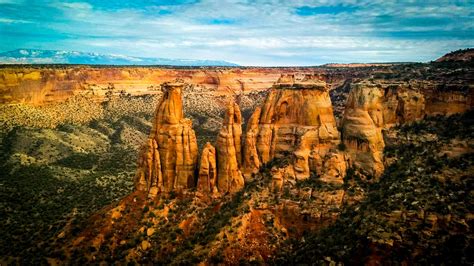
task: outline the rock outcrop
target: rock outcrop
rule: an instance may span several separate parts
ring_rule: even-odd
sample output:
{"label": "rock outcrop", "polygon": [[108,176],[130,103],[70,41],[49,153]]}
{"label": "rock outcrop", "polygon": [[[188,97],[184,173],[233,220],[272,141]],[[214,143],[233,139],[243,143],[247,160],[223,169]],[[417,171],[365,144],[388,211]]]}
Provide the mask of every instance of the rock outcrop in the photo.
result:
{"label": "rock outcrop", "polygon": [[472,87],[426,81],[392,82],[381,80],[372,81],[364,80],[352,84],[341,123],[342,133],[342,139],[351,160],[351,164],[366,174],[378,176],[384,171],[383,156],[384,143],[382,131],[397,124],[408,123],[422,119],[428,115],[447,115],[464,112],[471,108],[472,96]]}
{"label": "rock outcrop", "polygon": [[156,195],[159,191],[163,190],[163,182],[161,170],[161,164],[159,155],[158,146],[155,139],[149,138],[142,148],[140,152],[140,156],[138,162],[139,168],[136,175],[136,190],[146,191],[152,196]]}
{"label": "rock outcrop", "polygon": [[262,108],[255,111],[248,124],[244,157],[244,172],[247,176],[257,171],[261,164],[269,162],[271,159],[295,154],[294,168],[297,178],[309,178],[309,154],[315,152],[324,156],[329,150],[339,143],[339,136],[326,83],[317,75],[306,75],[301,79],[297,79],[293,76],[284,75],[272,88]]}
{"label": "rock outcrop", "polygon": [[244,176],[249,176],[253,173],[257,172],[261,164],[257,149],[257,140],[259,132],[259,121],[261,113],[261,107],[257,107],[250,118],[247,124],[245,142],[243,154],[243,166]]}
{"label": "rock outcrop", "polygon": [[220,131],[216,141],[217,159],[217,178],[218,190],[220,193],[233,192],[240,190],[244,185],[244,180],[240,168],[242,164],[241,153],[242,147],[241,149],[242,128],[241,130],[242,119],[239,106],[235,103],[230,103],[228,106],[222,129]]}
{"label": "rock outcrop", "polygon": [[382,129],[384,124],[382,98],[382,91],[377,88],[369,87],[361,84],[353,86],[348,99],[342,122],[342,140],[351,159],[351,164],[366,173],[375,176],[379,175],[384,171],[383,160],[383,156],[384,142],[382,134]]}
{"label": "rock outcrop", "polygon": [[216,154],[216,150],[213,145],[208,142],[205,146],[202,152],[199,171],[197,189],[200,192],[204,194],[214,193],[218,192],[217,189],[217,167]]}
{"label": "rock outcrop", "polygon": [[[141,155],[141,158],[147,158],[139,161],[139,168],[137,178],[137,189],[144,190],[142,183],[151,184],[151,188],[147,188],[148,191],[152,191],[163,192],[177,191],[195,186],[195,171],[197,162],[198,152],[196,137],[190,120],[183,118],[183,112],[181,96],[182,90],[185,84],[181,82],[162,84],[163,96],[157,107],[149,142],[153,144],[151,149],[149,143],[147,149],[145,149],[147,155]],[[142,169],[146,169],[151,166],[161,167],[160,171],[151,171],[151,176],[142,174],[143,172],[150,173]],[[155,184],[152,180],[161,180],[160,182]],[[147,160],[151,157],[147,154],[152,154],[152,161]],[[161,179],[159,177],[159,172],[161,172]]]}
{"label": "rock outcrop", "polygon": [[343,178],[345,177],[347,169],[348,161],[347,157],[344,153],[331,151],[324,157],[323,162],[322,170],[318,173],[321,181],[328,183],[342,184],[344,183]]}
{"label": "rock outcrop", "polygon": [[161,93],[158,84],[172,81],[178,78],[183,80],[187,83],[204,88],[207,91],[213,91],[217,94],[221,95],[225,94],[232,95],[236,93],[267,90],[277,80],[282,71],[286,73],[298,73],[302,68],[290,68],[283,70],[275,68],[240,68],[225,69],[213,68],[203,69],[128,67],[113,67],[101,68],[86,66],[76,66],[56,68],[52,66],[48,68],[42,67],[26,66],[21,68],[11,67],[0,68],[0,103],[24,103],[38,105],[61,102],[76,94],[86,94],[91,95],[99,101],[104,100],[108,92],[117,93],[124,92],[133,96],[144,95],[153,95]]}

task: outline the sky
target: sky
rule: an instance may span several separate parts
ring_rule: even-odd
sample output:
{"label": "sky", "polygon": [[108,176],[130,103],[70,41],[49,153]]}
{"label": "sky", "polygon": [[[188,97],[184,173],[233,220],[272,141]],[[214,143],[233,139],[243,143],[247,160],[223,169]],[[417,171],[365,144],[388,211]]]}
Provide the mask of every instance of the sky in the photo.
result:
{"label": "sky", "polygon": [[0,0],[0,52],[21,48],[77,51],[147,57],[224,60],[242,65],[269,66],[299,66],[318,65],[326,63],[431,61],[450,51],[474,46],[474,0],[462,1],[433,1],[345,0],[341,1],[265,0],[129,0],[80,0],[76,1],[18,0]]}

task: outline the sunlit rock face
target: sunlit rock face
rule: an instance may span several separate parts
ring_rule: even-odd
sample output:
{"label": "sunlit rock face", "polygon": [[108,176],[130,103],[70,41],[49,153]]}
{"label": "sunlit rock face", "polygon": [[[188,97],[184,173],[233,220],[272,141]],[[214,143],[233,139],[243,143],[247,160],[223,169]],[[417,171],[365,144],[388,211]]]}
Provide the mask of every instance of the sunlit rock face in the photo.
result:
{"label": "sunlit rock face", "polygon": [[259,121],[261,113],[261,107],[257,107],[247,123],[246,135],[245,139],[243,155],[243,167],[244,175],[248,176],[257,171],[261,164],[260,158],[257,152],[257,137],[259,133]]}
{"label": "sunlit rock face", "polygon": [[50,68],[40,67],[4,68],[0,69],[0,103],[24,103],[38,105],[61,102],[74,95],[85,94],[92,96],[98,101],[102,101],[113,87],[113,93],[123,92],[132,96],[160,94],[160,84],[173,81],[179,78],[185,82],[203,88],[208,91],[214,91],[218,95],[232,95],[236,93],[267,90],[277,80],[282,72],[296,73],[302,70],[298,68],[281,70],[274,68],[247,68],[243,69],[235,68],[230,69],[218,68],[201,69],[140,67],[113,67],[101,68],[86,66],[70,66],[72,67]]}
{"label": "sunlit rock face", "polygon": [[299,79],[292,75],[282,75],[277,84],[273,86],[263,106],[255,110],[248,124],[244,154],[244,172],[247,176],[256,172],[261,165],[268,162],[272,159],[287,156],[294,157],[293,170],[296,178],[301,180],[310,176],[310,154],[317,154],[324,157],[329,150],[334,148],[339,142],[339,133],[337,129],[331,102],[326,84],[321,77],[314,75],[305,75]]}
{"label": "sunlit rock face", "polygon": [[[196,186],[195,185],[195,171],[197,162],[198,152],[196,137],[192,125],[191,120],[183,118],[183,109],[181,96],[182,90],[185,84],[181,82],[174,83],[164,83],[162,86],[163,96],[157,107],[150,136],[153,148],[146,149],[148,152],[153,154],[151,164],[148,161],[149,156],[142,157],[148,160],[140,160],[137,181],[137,189],[142,190],[144,189],[140,182],[150,183],[152,188],[147,188],[148,191],[165,192],[178,191]],[[160,167],[160,171],[152,171],[152,175],[142,175],[143,169],[150,165],[155,165]],[[147,179],[156,180],[158,182],[149,181]],[[155,161],[159,158],[159,162]]]}
{"label": "sunlit rock face", "polygon": [[202,152],[201,157],[199,171],[197,189],[200,192],[204,194],[217,193],[217,169],[216,150],[214,146],[208,142],[205,146]]}
{"label": "sunlit rock face", "polygon": [[240,168],[242,164],[242,150],[241,146],[242,130],[241,126],[242,122],[242,118],[239,106],[235,103],[229,103],[223,125],[216,140],[217,160],[217,178],[218,190],[220,193],[233,192],[240,190],[244,185],[244,180]]}
{"label": "sunlit rock face", "polygon": [[474,107],[474,85],[471,83],[461,81],[456,83],[438,83],[434,82],[430,83],[426,82],[419,82],[412,85],[415,89],[417,89],[423,93],[425,97],[425,113],[428,115],[449,115],[466,112]]}
{"label": "sunlit rock face", "polygon": [[163,182],[161,170],[161,164],[157,144],[155,139],[149,138],[142,148],[140,152],[140,156],[138,162],[139,168],[137,172],[135,181],[137,190],[146,191],[152,196],[163,190]]}
{"label": "sunlit rock face", "polygon": [[[372,93],[376,97],[381,105],[381,109],[383,120],[383,126],[388,127],[399,124],[416,121],[422,119],[427,115],[448,115],[465,112],[472,107],[472,97],[474,89],[471,85],[456,83],[445,83],[434,81],[421,80],[399,81],[394,81],[376,80],[374,81],[365,80],[352,84],[352,89],[361,87],[366,88],[368,93]],[[352,104],[348,102],[348,108]],[[360,91],[355,92],[361,95]]]}
{"label": "sunlit rock face", "polygon": [[352,87],[346,106],[342,123],[342,138],[344,143],[351,158],[353,165],[369,174],[377,176],[381,174],[384,168],[383,163],[383,153],[384,143],[382,134],[382,130],[384,123],[384,111],[382,103],[383,91],[375,87],[367,86],[363,83]]}
{"label": "sunlit rock face", "polygon": [[382,131],[397,124],[402,124],[420,120],[426,116],[440,114],[445,115],[463,112],[471,108],[472,88],[467,88],[454,84],[444,84],[427,81],[419,81],[389,82],[382,80],[371,81],[365,80],[352,84],[341,123],[342,132],[342,140],[347,149],[351,164],[363,172],[376,177],[384,171],[383,158],[384,141]]}

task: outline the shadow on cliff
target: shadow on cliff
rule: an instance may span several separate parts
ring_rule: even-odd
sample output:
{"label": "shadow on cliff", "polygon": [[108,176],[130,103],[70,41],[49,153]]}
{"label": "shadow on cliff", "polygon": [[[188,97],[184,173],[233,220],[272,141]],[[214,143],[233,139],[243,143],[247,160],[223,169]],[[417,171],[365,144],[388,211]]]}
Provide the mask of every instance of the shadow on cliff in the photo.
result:
{"label": "shadow on cliff", "polygon": [[[470,265],[474,260],[472,247],[473,239],[470,229],[474,226],[472,218],[467,217],[474,209],[472,193],[474,186],[472,176],[474,161],[474,155],[471,150],[458,156],[439,155],[444,153],[443,147],[459,139],[470,140],[474,139],[472,111],[461,115],[454,115],[450,117],[430,117],[424,120],[397,128],[399,134],[398,138],[385,148],[385,157],[396,159],[384,172],[379,182],[366,183],[350,170],[345,183],[354,185],[366,191],[366,196],[361,202],[346,206],[334,224],[318,232],[313,232],[300,239],[292,239],[281,246],[281,251],[272,263],[281,265],[341,262],[351,265],[382,263],[435,264],[443,263],[457,265]],[[436,139],[415,139],[414,136],[436,134]]]}
{"label": "shadow on cliff", "polygon": [[[2,141],[0,172],[0,221],[2,225],[0,229],[0,259],[9,257],[20,263],[45,263],[45,258],[54,256],[54,239],[61,238],[63,230],[66,226],[77,233],[83,226],[89,215],[126,195],[131,192],[133,181],[127,170],[135,168],[135,163],[125,164],[121,162],[135,156],[135,152],[114,146],[102,152],[94,153],[87,153],[75,152],[67,150],[59,153],[61,157],[52,159],[49,153],[45,151],[45,147],[56,152],[45,137],[31,137],[32,146],[21,142],[30,131],[39,134],[48,134],[38,130],[23,128],[19,128],[11,131]],[[57,141],[55,147],[59,151],[63,151],[59,147],[63,142]],[[29,146],[25,149],[20,147],[25,145]]]}

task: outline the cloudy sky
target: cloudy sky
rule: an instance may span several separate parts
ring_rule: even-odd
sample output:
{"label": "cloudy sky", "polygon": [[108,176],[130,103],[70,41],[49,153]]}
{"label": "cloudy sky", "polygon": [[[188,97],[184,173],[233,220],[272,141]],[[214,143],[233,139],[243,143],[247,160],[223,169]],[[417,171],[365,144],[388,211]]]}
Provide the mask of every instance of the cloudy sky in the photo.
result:
{"label": "cloudy sky", "polygon": [[0,0],[0,52],[21,48],[48,49],[106,53],[145,57],[156,57],[225,60],[243,65],[315,65],[332,62],[430,61],[447,52],[461,48],[474,47],[474,1],[431,1],[349,0],[341,1],[215,0],[129,0],[82,0],[74,1],[18,0]]}

